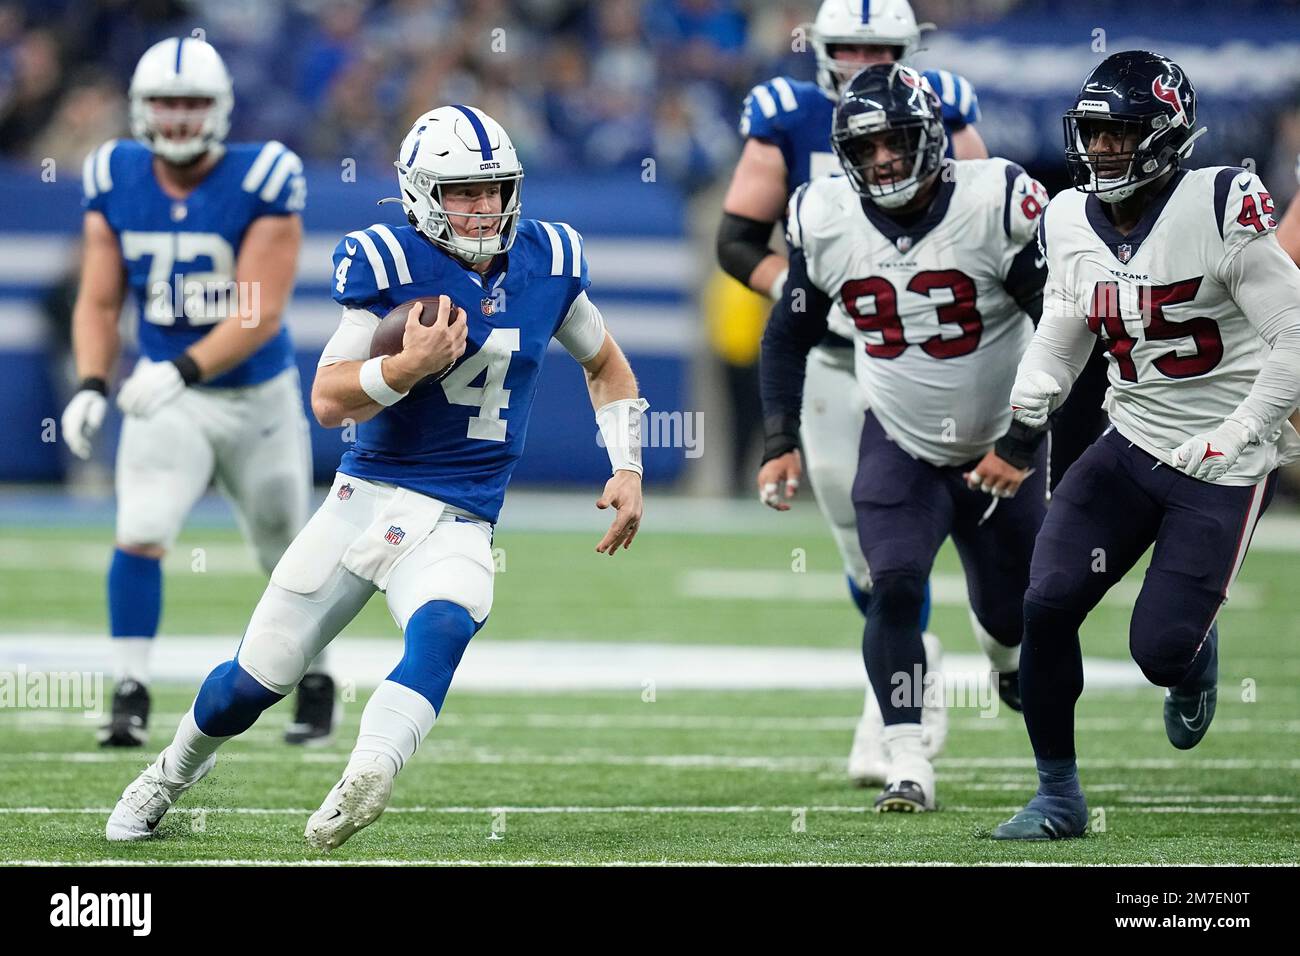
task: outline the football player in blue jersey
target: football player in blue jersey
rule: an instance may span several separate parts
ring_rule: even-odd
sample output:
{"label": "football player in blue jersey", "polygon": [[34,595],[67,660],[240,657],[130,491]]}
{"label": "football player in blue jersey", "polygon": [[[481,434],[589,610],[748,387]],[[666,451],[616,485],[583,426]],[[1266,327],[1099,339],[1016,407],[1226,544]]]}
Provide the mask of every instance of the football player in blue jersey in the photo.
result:
{"label": "football player in blue jersey", "polygon": [[[127,788],[105,827],[110,841],[147,838],[176,799],[210,770],[220,744],[249,728],[261,712],[291,691],[309,663],[379,590],[405,637],[405,656],[371,696],[363,712],[358,740],[339,781],[307,824],[306,841],[318,850],[334,849],[377,818],[388,803],[394,778],[433,727],[465,647],[489,616],[493,593],[492,534],[512,471],[519,459],[540,369],[552,337],[583,367],[612,473],[596,506],[616,509],[616,517],[595,550],[610,555],[631,545],[641,519],[641,400],[633,372],[586,293],[589,283],[581,236],[569,224],[521,219],[522,168],[504,128],[477,108],[448,105],[421,115],[401,145],[396,166],[407,226],[376,225],[347,234],[335,250],[334,298],[344,307],[340,327],[324,350],[312,394],[312,408],[323,425],[362,422],[328,497],[278,563],[233,660],[218,666],[206,679],[170,746]],[[403,303],[428,296],[438,302],[431,326],[420,323],[423,304],[411,305],[397,354],[370,356],[381,318]]]}
{"label": "football player in blue jersey", "polygon": [[[306,519],[311,488],[308,431],[290,338],[281,318],[293,289],[306,187],[300,158],[278,142],[226,144],[233,99],[230,79],[219,53],[202,39],[166,38],[144,52],[130,84],[132,130],[137,142],[110,140],[88,156],[83,170],[85,260],[73,318],[73,338],[80,388],[62,415],[62,434],[73,453],[85,459],[105,417],[108,387],[120,349],[118,319],[128,288],[139,303],[139,360],[119,391],[118,403],[125,416],[116,463],[116,545],[107,577],[109,616],[118,673],[110,720],[99,735],[104,746],[141,746],[147,738],[149,659],[162,608],[161,558],[174,543],[191,508],[213,479],[234,503],[241,527],[268,575]],[[292,743],[325,739],[332,729],[334,686],[318,660],[302,683],[297,712],[286,736]]]}
{"label": "football player in blue jersey", "polygon": [[[841,171],[831,147],[831,129],[840,90],[863,66],[900,61],[916,49],[921,33],[907,0],[823,0],[809,34],[818,66],[816,84],[779,76],[753,88],[745,102],[739,130],[746,142],[725,198],[717,242],[718,259],[724,271],[756,291],[779,301],[788,270],[787,256],[768,247],[774,226],[784,218],[789,197],[800,185],[819,175]],[[851,497],[865,412],[854,378],[852,328],[832,328],[808,358],[800,445],[818,502],[840,551],[852,599],[865,617],[871,580],[859,541]],[[959,160],[988,158],[987,150],[974,125],[980,116],[975,92],[967,79],[940,69],[921,73],[939,100],[947,139],[946,156]],[[869,685],[848,761],[849,776],[860,786],[883,785],[888,772],[882,741],[885,724]],[[999,685],[1009,706],[1017,707],[1014,694],[1018,649],[1003,647],[971,617],[976,634],[1001,679]],[[937,755],[946,735],[946,716],[941,706],[927,706],[923,716],[927,754]],[[942,651],[938,638],[926,632],[925,641],[928,666],[937,669]],[[929,622],[928,592],[921,629]],[[792,495],[794,485],[781,490]]]}

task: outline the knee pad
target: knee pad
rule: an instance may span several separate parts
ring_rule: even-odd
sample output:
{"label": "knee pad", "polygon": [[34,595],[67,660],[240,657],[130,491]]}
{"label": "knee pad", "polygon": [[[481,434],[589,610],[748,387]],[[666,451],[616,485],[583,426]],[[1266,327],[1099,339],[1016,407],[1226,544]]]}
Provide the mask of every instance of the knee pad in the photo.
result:
{"label": "knee pad", "polygon": [[428,700],[436,712],[440,712],[453,675],[469,642],[483,624],[474,620],[466,608],[448,601],[436,600],[424,604],[410,616],[405,631],[405,650],[403,658],[387,679],[417,692]]}
{"label": "knee pad", "polygon": [[264,685],[285,696],[296,687],[316,654],[315,645],[321,617],[328,608],[311,602],[308,598],[288,592],[274,584],[270,584],[256,607],[236,656],[238,664]]}
{"label": "knee pad", "polygon": [[194,704],[195,723],[203,734],[212,737],[230,737],[241,733],[250,728],[262,712],[285,696],[265,687],[239,665],[237,661],[232,660],[221,664],[210,673],[200,689]]}

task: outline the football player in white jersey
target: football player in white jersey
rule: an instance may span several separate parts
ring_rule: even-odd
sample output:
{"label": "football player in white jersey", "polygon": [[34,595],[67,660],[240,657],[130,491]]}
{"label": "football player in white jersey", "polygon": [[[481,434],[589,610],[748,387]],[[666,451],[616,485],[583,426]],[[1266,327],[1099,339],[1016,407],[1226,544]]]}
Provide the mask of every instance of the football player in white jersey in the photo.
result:
{"label": "football player in white jersey", "polygon": [[[125,418],[116,462],[117,538],[107,580],[110,627],[117,671],[111,718],[99,735],[105,746],[140,746],[145,742],[149,712],[149,659],[162,611],[162,557],[171,548],[190,509],[214,479],[235,505],[239,523],[267,575],[307,518],[310,487],[309,436],[291,341],[281,317],[293,290],[306,188],[300,159],[278,142],[226,144],[233,99],[230,77],[218,52],[202,39],[182,37],[163,40],[142,54],[130,84],[132,130],[138,142],[110,140],[85,161],[84,265],[73,317],[73,344],[81,387],[62,414],[62,434],[73,453],[85,459],[105,417],[108,387],[119,352],[119,315],[128,288],[139,302],[139,360],[117,396]],[[288,742],[321,741],[331,732],[334,704],[333,684],[319,660],[303,680]]]}
{"label": "football player in white jersey", "polygon": [[762,384],[767,443],[758,486],[765,503],[784,511],[803,471],[798,447],[807,353],[825,336],[829,317],[854,330],[856,379],[867,404],[852,491],[859,539],[874,584],[863,637],[863,656],[883,717],[888,776],[876,809],[914,811],[935,809],[935,774],[922,743],[922,708],[928,684],[919,617],[935,555],[951,534],[965,569],[975,628],[1013,665],[1022,632],[1021,616],[1033,542],[1045,510],[1047,448],[1041,434],[1012,423],[1005,397],[1038,315],[1045,275],[1033,240],[1046,192],[1018,166],[1003,159],[945,161],[940,103],[919,74],[900,64],[868,66],[849,82],[836,109],[832,143],[846,175],[817,177],[794,193],[787,216],[791,276],[766,328],[762,352]]}
{"label": "football player in white jersey", "polygon": [[[746,142],[725,198],[717,240],[718,261],[727,273],[753,290],[778,300],[786,278],[787,258],[769,248],[774,225],[782,219],[792,192],[815,176],[840,169],[829,142],[835,107],[841,89],[858,70],[871,64],[899,62],[913,54],[922,32],[907,0],[822,0],[812,24],[806,27],[817,65],[816,83],[781,76],[755,86],[746,100],[739,128]],[[863,416],[861,396],[843,402],[840,397],[854,393],[851,330],[835,327],[809,355],[802,433],[805,464],[817,501],[840,552],[851,597],[865,617],[870,595],[870,579],[858,539],[851,493]],[[945,70],[928,70],[921,73],[940,100],[942,120],[947,134],[946,155],[958,159],[986,159],[988,153],[976,127],[980,115],[976,93],[969,80]],[[869,685],[848,758],[849,777],[860,786],[883,785],[887,769],[883,756],[881,716]],[[942,706],[925,706],[927,752],[938,754],[946,734],[946,718]],[[927,632],[924,636],[929,662],[937,667],[942,651],[938,637]],[[929,623],[928,593],[921,627]]]}
{"label": "football player in white jersey", "polygon": [[1300,401],[1300,273],[1277,243],[1270,197],[1257,175],[1237,167],[1179,168],[1197,138],[1195,90],[1181,67],[1154,52],[1132,51],[1111,55],[1090,74],[1065,119],[1066,157],[1076,188],[1053,198],[1039,230],[1050,273],[1041,321],[1009,396],[1017,421],[1038,428],[1065,397],[1098,336],[1108,349],[1110,430],[1087,450],[1058,486],[1035,546],[1025,612],[1020,691],[1039,778],[1038,792],[1025,808],[993,831],[994,839],[1040,840],[1082,836],[1089,820],[1077,769],[1073,730],[1075,703],[1084,686],[1079,629],[1086,616],[1153,544],[1155,548],[1131,616],[1130,651],[1149,681],[1166,689],[1164,719],[1168,739],[1181,750],[1199,743],[1214,716],[1218,670],[1217,615],[1239,573],[1257,521],[1270,501],[1278,465],[1296,457],[1300,438],[1287,420]]}

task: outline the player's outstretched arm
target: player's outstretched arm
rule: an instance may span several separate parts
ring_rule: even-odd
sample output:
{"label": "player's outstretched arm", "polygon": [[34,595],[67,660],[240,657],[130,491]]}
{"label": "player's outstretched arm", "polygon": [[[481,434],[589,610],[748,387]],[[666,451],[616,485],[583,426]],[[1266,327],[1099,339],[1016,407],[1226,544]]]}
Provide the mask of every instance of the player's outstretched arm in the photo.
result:
{"label": "player's outstretched arm", "polygon": [[362,309],[346,309],[339,327],[323,352],[312,389],[311,402],[313,413],[324,428],[340,427],[346,423],[366,421],[405,396],[414,385],[426,377],[444,372],[465,353],[468,325],[463,310],[453,306],[449,296],[439,296],[438,312],[431,326],[423,325],[420,320],[424,305],[418,302],[408,310],[401,351],[394,355],[371,359],[369,346],[379,319]]}
{"label": "player's outstretched arm", "polygon": [[236,308],[234,313],[213,327],[211,331],[186,351],[196,364],[203,379],[210,379],[242,363],[279,332],[284,310],[292,293],[303,232],[301,217],[295,214],[282,216],[262,216],[251,224],[241,243],[236,265]]}
{"label": "player's outstretched arm", "polygon": [[614,508],[617,516],[594,550],[612,556],[621,548],[629,548],[639,529],[643,513],[641,447],[641,415],[649,406],[639,395],[635,376],[623,352],[609,333],[605,332],[597,353],[581,363],[585,373],[590,397],[611,464],[613,472],[596,504],[599,509]]}
{"label": "player's outstretched arm", "polygon": [[84,217],[82,272],[72,320],[73,351],[80,387],[62,414],[61,432],[69,448],[80,458],[89,458],[92,440],[102,424],[106,410],[107,383],[119,353],[120,344],[118,320],[125,294],[124,266],[116,236],[102,213],[90,210]]}
{"label": "player's outstretched arm", "polygon": [[716,243],[718,260],[724,271],[757,292],[778,300],[785,280],[788,264],[786,258],[769,248],[773,227],[781,218],[787,200],[786,167],[783,155],[777,146],[750,138],[746,143],[725,197]]}

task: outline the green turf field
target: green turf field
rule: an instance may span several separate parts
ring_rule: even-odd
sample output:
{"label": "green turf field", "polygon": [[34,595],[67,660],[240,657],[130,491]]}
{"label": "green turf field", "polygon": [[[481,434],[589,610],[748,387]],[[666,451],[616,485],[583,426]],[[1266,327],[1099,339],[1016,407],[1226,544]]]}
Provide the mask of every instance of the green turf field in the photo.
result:
{"label": "green turf field", "polygon": [[[1300,554],[1254,549],[1231,605],[1224,611],[1220,703],[1214,729],[1190,755],[1173,751],[1163,734],[1157,688],[1085,693],[1079,712],[1081,766],[1098,832],[1064,844],[1006,846],[982,836],[1031,795],[1033,771],[1023,724],[1009,710],[992,720],[956,709],[939,771],[940,812],[916,817],[868,813],[873,792],[851,788],[841,771],[862,697],[852,690],[659,691],[647,702],[640,687],[625,691],[460,693],[454,685],[439,724],[398,781],[388,813],[328,858],[333,861],[856,863],[867,862],[1294,863],[1300,853],[1300,657],[1300,619],[1295,613]],[[332,747],[302,751],[279,743],[288,705],[274,707],[251,732],[222,750],[217,767],[165,820],[157,839],[125,847],[102,840],[103,819],[122,789],[153,754],[95,749],[90,725],[73,711],[0,709],[0,860],[313,861],[301,838],[306,819],[336,779],[356,730],[365,694],[345,707],[345,723]],[[807,530],[794,534],[642,534],[631,551],[611,560],[592,554],[593,535],[502,531],[494,614],[476,641],[531,640],[854,647],[859,639],[858,615],[841,596],[785,601],[711,591],[707,580],[733,580],[721,572],[791,573],[792,548],[806,548],[808,573],[826,578],[837,566],[828,539]],[[93,633],[102,629],[108,529],[15,529],[0,533],[3,634]],[[233,531],[189,531],[168,566],[163,636],[239,633],[262,588]],[[1126,656],[1127,611],[1119,601],[1099,608],[1084,632],[1087,657]],[[940,604],[931,623],[951,654],[974,652],[964,607]],[[161,747],[193,695],[190,687],[155,688],[154,740]],[[376,599],[346,634],[391,635],[394,626]],[[946,549],[937,570],[955,575],[956,558]],[[197,547],[205,570],[193,571]]]}

